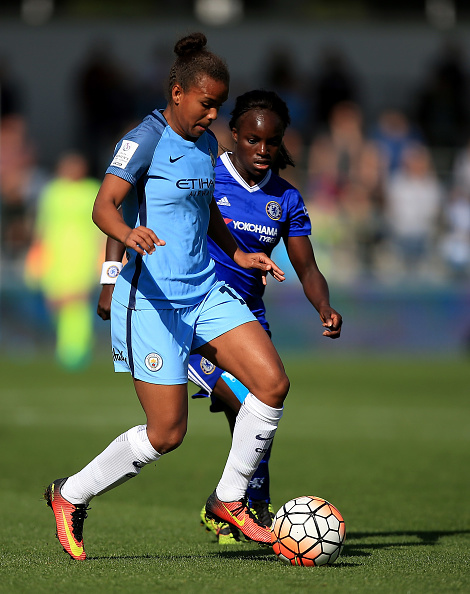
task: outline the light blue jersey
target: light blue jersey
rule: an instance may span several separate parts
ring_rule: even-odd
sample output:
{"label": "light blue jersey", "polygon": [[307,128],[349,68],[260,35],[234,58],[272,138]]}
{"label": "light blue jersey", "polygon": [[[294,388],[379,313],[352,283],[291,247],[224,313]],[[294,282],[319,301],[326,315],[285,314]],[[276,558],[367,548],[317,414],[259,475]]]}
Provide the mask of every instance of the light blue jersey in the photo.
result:
{"label": "light blue jersey", "polygon": [[133,185],[123,204],[123,217],[131,227],[142,225],[152,229],[167,245],[157,247],[153,254],[141,256],[134,250],[128,250],[128,261],[120,273],[114,291],[111,311],[112,345],[115,371],[130,372],[134,378],[150,383],[170,385],[187,383],[189,355],[191,351],[242,324],[256,320],[239,295],[222,282],[217,282],[214,263],[208,251],[207,235],[214,184],[217,141],[212,133],[206,132],[195,142],[185,140],[173,131],[160,112],[155,111],[118,143],[113,159],[106,173],[116,175]]}
{"label": "light blue jersey", "polygon": [[155,110],[117,144],[113,159],[106,172],[123,178],[133,186],[123,204],[123,215],[128,225],[132,227],[143,225],[153,230],[157,236],[166,242],[166,246],[157,246],[153,254],[141,256],[132,248],[127,251],[128,261],[120,273],[114,292],[113,298],[129,309],[171,309],[191,306],[200,302],[216,281],[215,267],[207,248],[207,232],[210,214],[209,207],[213,195],[215,174],[214,169],[217,152],[217,141],[209,130],[194,142],[186,140],[173,131],[159,111]]}

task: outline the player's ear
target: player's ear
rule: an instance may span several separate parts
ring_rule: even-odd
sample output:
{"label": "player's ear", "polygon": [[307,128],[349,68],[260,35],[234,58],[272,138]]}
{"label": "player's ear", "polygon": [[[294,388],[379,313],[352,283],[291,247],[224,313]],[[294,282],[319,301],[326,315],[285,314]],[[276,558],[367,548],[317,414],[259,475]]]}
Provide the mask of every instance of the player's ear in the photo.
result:
{"label": "player's ear", "polygon": [[173,102],[175,105],[179,105],[182,96],[184,92],[181,86],[177,83],[173,86],[171,94]]}
{"label": "player's ear", "polygon": [[238,139],[238,133],[236,128],[232,128],[231,132],[233,141],[236,143]]}

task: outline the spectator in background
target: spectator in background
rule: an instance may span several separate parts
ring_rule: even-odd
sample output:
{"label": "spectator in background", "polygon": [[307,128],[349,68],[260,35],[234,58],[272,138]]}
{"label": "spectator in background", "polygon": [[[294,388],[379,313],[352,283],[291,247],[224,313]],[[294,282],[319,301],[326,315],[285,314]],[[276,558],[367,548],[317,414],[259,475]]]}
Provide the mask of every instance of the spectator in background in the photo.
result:
{"label": "spectator in background", "polygon": [[103,42],[93,47],[78,74],[77,80],[79,107],[81,114],[79,136],[83,152],[90,158],[90,170],[93,175],[101,175],[107,164],[108,155],[121,135],[124,129],[131,128],[136,115],[135,95],[131,78],[126,73],[122,63],[117,63],[108,46]]}
{"label": "spectator in background", "polygon": [[452,178],[451,182],[454,189],[458,190],[458,192],[470,195],[470,141],[467,141],[466,146],[461,149],[456,155],[452,169]]}
{"label": "spectator in background", "polygon": [[441,252],[445,263],[452,279],[456,281],[460,281],[468,278],[470,267],[470,197],[468,193],[463,193],[456,189],[450,196],[444,207],[443,217],[444,221],[444,232],[441,243]]}
{"label": "spectator in background", "polygon": [[18,84],[10,72],[9,62],[5,56],[0,56],[0,118],[14,114],[20,114],[22,110],[20,92]]}
{"label": "spectator in background", "polygon": [[313,107],[311,130],[321,131],[328,127],[335,106],[344,102],[359,102],[359,97],[356,80],[341,50],[334,47],[324,49],[319,65],[315,68],[316,75],[312,78],[310,94]]}
{"label": "spectator in background", "polygon": [[307,189],[306,194],[313,227],[312,234],[320,263],[323,267],[332,269],[333,253],[346,237],[347,230],[342,210],[348,188],[352,190],[351,181],[359,179],[359,173],[361,154],[367,145],[363,132],[362,113],[358,106],[350,101],[337,104],[332,110],[327,131],[315,137],[309,149]]}
{"label": "spectator in background", "polygon": [[[288,105],[291,118],[291,124],[285,132],[284,143],[287,149],[292,156],[294,162],[301,163],[303,157],[304,145],[309,142],[307,121],[308,117],[306,90],[302,82],[302,78],[298,72],[298,61],[290,48],[277,46],[269,51],[267,62],[262,72],[266,82],[266,87],[277,93]],[[295,186],[299,185],[301,181],[298,174],[299,169],[290,168],[283,173],[284,178]]]}
{"label": "spectator in background", "polygon": [[37,164],[35,148],[29,136],[25,119],[20,114],[10,114],[1,118],[0,126],[0,244],[3,263],[14,266],[18,263],[22,263],[31,242],[38,196],[48,179],[48,174]]}
{"label": "spectator in background", "polygon": [[363,144],[356,159],[354,168],[350,172],[342,187],[340,195],[341,212],[346,230],[346,237],[349,241],[348,247],[354,256],[358,268],[356,275],[370,279],[375,276],[377,264],[377,251],[381,244],[384,237],[384,195],[385,167],[384,160],[376,144],[369,141]]}
{"label": "spectator in background", "polygon": [[170,66],[172,61],[172,57],[165,45],[157,44],[153,48],[148,61],[144,65],[139,77],[139,81],[137,90],[136,109],[136,117],[139,121],[154,110],[156,104],[165,104],[165,86]]}
{"label": "spectator in background", "polygon": [[379,115],[378,121],[376,126],[372,133],[372,139],[377,145],[382,154],[385,161],[388,174],[394,174],[401,165],[403,153],[408,147],[422,141],[422,136],[414,129],[405,113],[398,109],[390,108],[382,111]]}
{"label": "spectator in background", "polygon": [[466,278],[470,271],[470,142],[465,147],[457,153],[453,166],[451,178],[451,189],[447,200],[444,206],[443,218],[444,226],[444,232],[441,244],[441,254],[453,279],[459,281]]}
{"label": "spectator in background", "polygon": [[416,109],[416,119],[422,130],[427,144],[433,147],[455,148],[463,145],[469,131],[469,119],[467,74],[461,49],[456,43],[448,43],[443,46],[440,54],[432,67],[427,79],[418,93]]}
{"label": "spectator in background", "polygon": [[93,223],[91,217],[92,208],[100,185],[98,181],[88,177],[88,163],[82,155],[77,153],[68,153],[59,160],[55,179],[46,185],[40,197],[34,242],[27,256],[25,274],[27,284],[32,288],[40,288],[53,314],[57,332],[56,347],[56,358],[68,370],[78,369],[89,361],[93,342],[93,307],[91,301],[92,292],[96,287],[96,276],[104,249],[104,236]]}
{"label": "spectator in background", "polygon": [[412,147],[408,147],[404,153],[401,166],[389,180],[386,187],[386,219],[390,234],[392,245],[405,268],[411,278],[419,275],[421,266],[430,254],[431,240],[436,238],[437,229],[442,206],[443,191],[434,170],[429,149],[423,145],[417,144]]}

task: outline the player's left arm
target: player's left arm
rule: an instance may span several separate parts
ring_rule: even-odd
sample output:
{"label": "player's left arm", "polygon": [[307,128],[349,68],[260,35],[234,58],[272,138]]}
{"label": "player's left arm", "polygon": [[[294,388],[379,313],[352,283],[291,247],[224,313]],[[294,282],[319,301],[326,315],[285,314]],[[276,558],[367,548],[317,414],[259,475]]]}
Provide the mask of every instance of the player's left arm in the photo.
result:
{"label": "player's left arm", "polygon": [[261,270],[263,283],[266,285],[266,274],[269,272],[277,280],[281,282],[285,279],[284,272],[265,254],[261,252],[253,253],[247,253],[241,250],[232,234],[225,223],[214,198],[213,198],[210,205],[210,217],[208,231],[208,236],[230,257],[241,267],[247,269],[257,269]]}
{"label": "player's left arm", "polygon": [[299,278],[306,296],[318,312],[323,325],[326,328],[322,335],[335,339],[341,336],[342,316],[331,307],[329,300],[329,290],[327,282],[317,265],[311,243],[308,236],[292,236],[285,239],[286,247],[289,258]]}
{"label": "player's left arm", "polygon": [[[99,297],[97,307],[97,314],[104,320],[110,320],[111,302],[116,278],[112,282],[102,282],[102,288]],[[123,258],[125,251],[124,245],[111,237],[107,237],[105,257],[106,262],[121,262]]]}

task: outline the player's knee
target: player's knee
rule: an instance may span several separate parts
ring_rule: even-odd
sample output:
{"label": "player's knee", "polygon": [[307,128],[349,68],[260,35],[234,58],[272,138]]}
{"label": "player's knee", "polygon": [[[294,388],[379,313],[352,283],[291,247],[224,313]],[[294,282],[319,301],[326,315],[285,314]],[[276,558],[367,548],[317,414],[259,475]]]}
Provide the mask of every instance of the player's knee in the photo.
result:
{"label": "player's knee", "polygon": [[263,386],[257,394],[255,391],[255,395],[261,400],[273,408],[281,408],[288,393],[290,386],[290,382],[284,371],[280,371],[276,373],[264,378]]}
{"label": "player's knee", "polygon": [[161,454],[169,453],[179,447],[183,441],[186,433],[186,426],[175,428],[164,433],[160,432],[154,432],[147,430],[149,440],[155,450]]}
{"label": "player's knee", "polygon": [[287,395],[290,388],[290,383],[289,379],[284,372],[277,382],[272,397],[275,404],[271,405],[275,408],[281,408]]}

